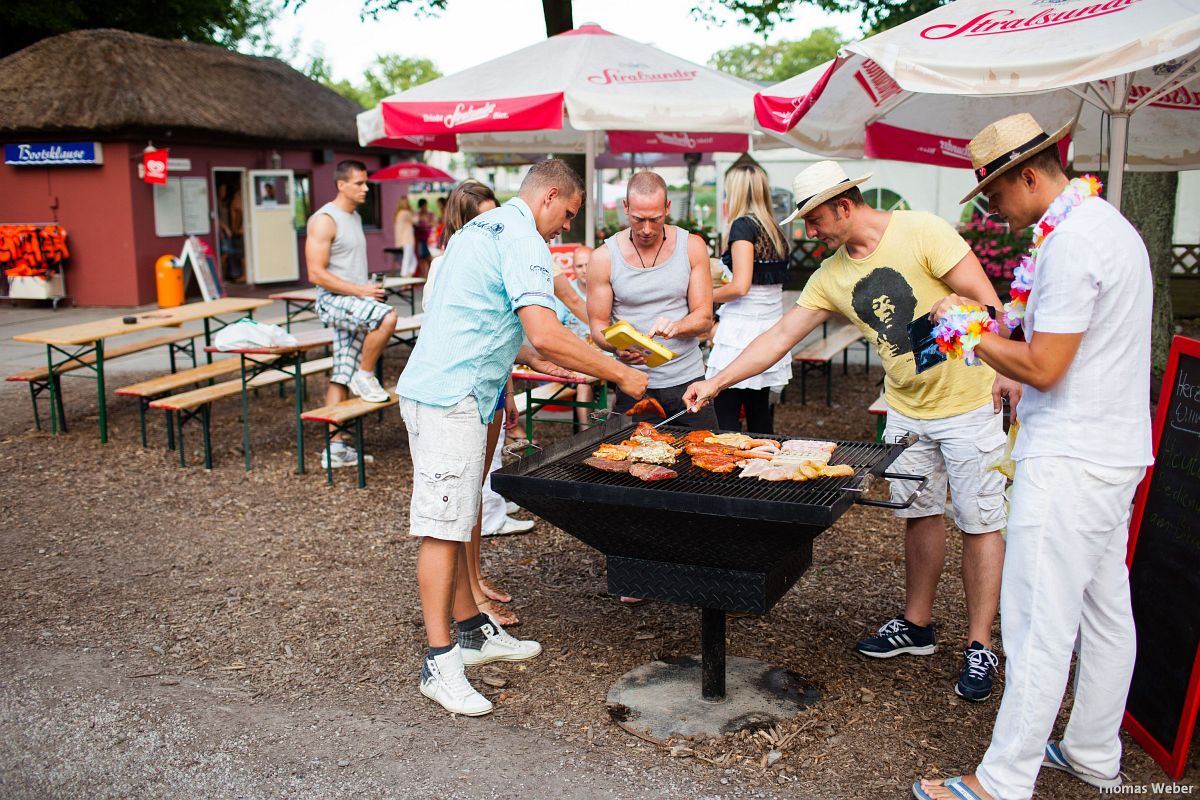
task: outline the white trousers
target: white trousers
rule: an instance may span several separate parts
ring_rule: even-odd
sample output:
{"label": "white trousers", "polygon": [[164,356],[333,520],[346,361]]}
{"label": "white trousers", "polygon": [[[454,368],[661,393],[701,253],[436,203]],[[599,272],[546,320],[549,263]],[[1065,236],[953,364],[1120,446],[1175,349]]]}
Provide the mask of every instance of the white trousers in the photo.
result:
{"label": "white trousers", "polygon": [[[482,498],[482,511],[481,532],[490,534],[500,530],[505,523],[507,515],[507,500],[491,489],[491,474],[502,466],[502,449],[505,444],[505,430],[502,423],[499,439],[496,446],[491,463],[487,467],[487,473],[483,483]],[[503,418],[504,412],[502,408],[495,413]]]}
{"label": "white trousers", "polygon": [[1006,656],[1004,692],[988,749],[976,773],[983,787],[995,800],[1026,800],[1031,797],[1048,739],[1060,707],[1077,638],[1080,645],[1074,702],[1061,747],[1071,765],[1106,778],[1117,775],[1121,756],[1119,731],[1134,665],[1136,643],[1125,562],[1132,497],[1145,467],[1107,467],[1068,457],[1037,457],[1018,461],[1009,516],[1001,595],[1001,633]]}

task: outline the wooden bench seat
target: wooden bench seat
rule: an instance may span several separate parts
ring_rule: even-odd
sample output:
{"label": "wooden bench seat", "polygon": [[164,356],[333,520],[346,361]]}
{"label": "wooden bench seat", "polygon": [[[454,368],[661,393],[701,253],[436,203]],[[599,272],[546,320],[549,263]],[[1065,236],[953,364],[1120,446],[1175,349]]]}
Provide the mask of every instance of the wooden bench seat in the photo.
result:
{"label": "wooden bench seat", "polygon": [[[333,436],[339,433],[349,433],[352,426],[358,461],[357,466],[358,488],[366,488],[362,418],[374,412],[381,412],[398,404],[398,395],[390,392],[388,401],[379,403],[369,402],[357,397],[352,397],[339,403],[325,406],[305,412],[301,416],[301,420],[325,424],[324,452],[328,451]],[[326,461],[327,484],[333,485],[333,465]]]}
{"label": "wooden bench seat", "polygon": [[[139,420],[142,448],[147,447],[147,441],[145,412],[152,400],[165,394],[187,387],[239,372],[240,362],[238,358],[227,358],[200,365],[191,369],[170,373],[119,388],[115,391],[115,395],[137,398],[139,408]],[[174,449],[173,434],[169,410],[167,416],[168,449]],[[274,356],[260,356],[256,360],[267,362],[274,360]]]}
{"label": "wooden bench seat", "polygon": [[[104,358],[105,363],[113,359],[162,346],[168,346],[171,370],[175,372],[175,358],[177,350],[191,354],[193,366],[197,363],[194,340],[201,333],[193,331],[177,331],[134,342],[112,347],[105,347]],[[6,376],[5,380],[11,382],[24,382],[29,385],[36,430],[41,430],[40,414],[37,399],[48,388],[51,379],[49,367],[45,366],[27,370]],[[66,360],[54,367],[55,395],[57,399],[57,417],[62,430],[66,431],[60,375],[87,367],[95,368],[96,356],[94,351]]]}
{"label": "wooden bench seat", "polygon": [[832,405],[832,361],[840,353],[843,358],[843,375],[848,371],[848,348],[857,343],[863,343],[867,370],[869,370],[869,344],[864,340],[860,331],[853,325],[845,325],[828,333],[820,340],[806,347],[794,356],[793,360],[800,368],[801,402],[806,404],[806,377],[811,372],[823,372],[826,379],[826,405]]}
{"label": "wooden bench seat", "polygon": [[[175,441],[179,454],[181,466],[186,465],[183,440],[183,427],[185,422],[199,416],[202,422],[205,468],[211,468],[212,462],[210,414],[211,404],[217,400],[241,394],[242,382],[240,374],[237,378],[150,401],[149,408],[165,410],[173,420],[175,427]],[[278,384],[294,379],[294,374],[291,370],[271,369],[260,373],[246,383],[248,388],[262,388]],[[330,371],[333,365],[332,356],[301,363],[301,373],[303,377]]]}

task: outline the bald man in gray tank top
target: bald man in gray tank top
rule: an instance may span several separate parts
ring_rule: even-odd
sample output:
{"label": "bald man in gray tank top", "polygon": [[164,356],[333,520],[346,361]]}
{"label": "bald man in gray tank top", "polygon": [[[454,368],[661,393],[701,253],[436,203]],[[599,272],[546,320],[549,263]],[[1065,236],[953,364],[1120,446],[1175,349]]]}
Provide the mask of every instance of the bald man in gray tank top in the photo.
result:
{"label": "bald man in gray tank top", "polygon": [[[653,172],[639,172],[629,180],[624,207],[631,226],[615,234],[593,252],[589,267],[587,307],[592,338],[598,346],[613,353],[623,362],[647,373],[649,387],[645,396],[656,398],[669,416],[683,409],[682,395],[691,381],[704,374],[705,368],[697,339],[711,330],[713,306],[708,247],[701,237],[666,223],[671,208],[664,180]],[[607,343],[601,331],[617,320],[626,320],[638,330],[658,340],[677,354],[675,358],[655,368],[648,367],[641,350],[618,350]],[[676,424],[696,430],[717,428],[717,419],[710,405],[693,414],[683,415]],[[618,391],[614,410],[620,414],[630,409],[636,400]],[[636,419],[655,419],[641,415]]]}

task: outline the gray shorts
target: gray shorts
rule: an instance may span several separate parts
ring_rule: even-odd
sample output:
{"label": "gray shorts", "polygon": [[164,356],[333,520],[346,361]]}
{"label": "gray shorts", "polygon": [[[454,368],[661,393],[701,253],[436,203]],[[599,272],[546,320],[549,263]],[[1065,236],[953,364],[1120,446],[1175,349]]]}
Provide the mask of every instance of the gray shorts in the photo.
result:
{"label": "gray shorts", "polygon": [[413,490],[410,508],[410,534],[419,537],[427,536],[443,540],[465,542],[470,540],[473,528],[479,519],[487,428],[480,418],[474,396],[468,396],[452,407],[438,407],[400,397],[400,410],[408,432],[410,452],[413,463]]}
{"label": "gray shorts", "polygon": [[368,333],[377,329],[387,315],[393,311],[390,305],[369,298],[319,291],[315,308],[322,324],[334,328],[333,363],[330,382],[347,385],[360,364],[364,338]]}
{"label": "gray shorts", "polygon": [[[1007,516],[1004,499],[1006,476],[990,467],[999,461],[1007,442],[1001,415],[994,412],[989,402],[978,409],[949,417],[926,420],[912,419],[892,409],[888,411],[885,440],[907,433],[917,433],[918,441],[906,449],[889,468],[890,472],[930,476],[927,486],[910,507],[896,511],[898,517],[913,518],[940,515],[945,511],[948,487],[956,525],[965,533],[986,533],[1004,528]],[[907,499],[918,485],[914,482],[893,480],[890,484],[891,501],[901,502]]]}

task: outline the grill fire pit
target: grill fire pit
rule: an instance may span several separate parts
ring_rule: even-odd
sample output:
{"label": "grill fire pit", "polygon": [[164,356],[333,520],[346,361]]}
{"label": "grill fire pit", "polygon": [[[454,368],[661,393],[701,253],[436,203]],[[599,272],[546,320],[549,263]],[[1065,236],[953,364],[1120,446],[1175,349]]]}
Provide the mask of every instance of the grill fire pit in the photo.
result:
{"label": "grill fire pit", "polygon": [[[813,540],[855,503],[891,508],[907,507],[925,486],[926,478],[884,472],[912,440],[887,443],[840,441],[829,463],[854,466],[853,477],[774,482],[706,472],[692,465],[688,456],[680,455],[675,479],[646,483],[627,473],[602,472],[582,463],[602,442],[619,442],[632,434],[633,422],[619,416],[493,473],[493,489],[607,556],[608,593],[671,602],[701,609],[701,658],[671,659],[640,667],[622,678],[608,696],[619,722],[637,727],[639,697],[646,700],[647,733],[658,738],[671,734],[724,733],[797,711],[814,698],[790,672],[736,657],[728,667],[737,691],[736,706],[723,713],[690,702],[662,717],[663,697],[678,697],[680,682],[693,688],[698,670],[702,705],[726,703],[727,667],[725,648],[727,612],[762,614],[770,610],[811,564]],[[864,498],[865,490],[880,476],[920,481],[917,491],[903,504]],[[666,426],[662,431],[681,438],[688,430]],[[744,695],[758,693],[762,703]]]}

